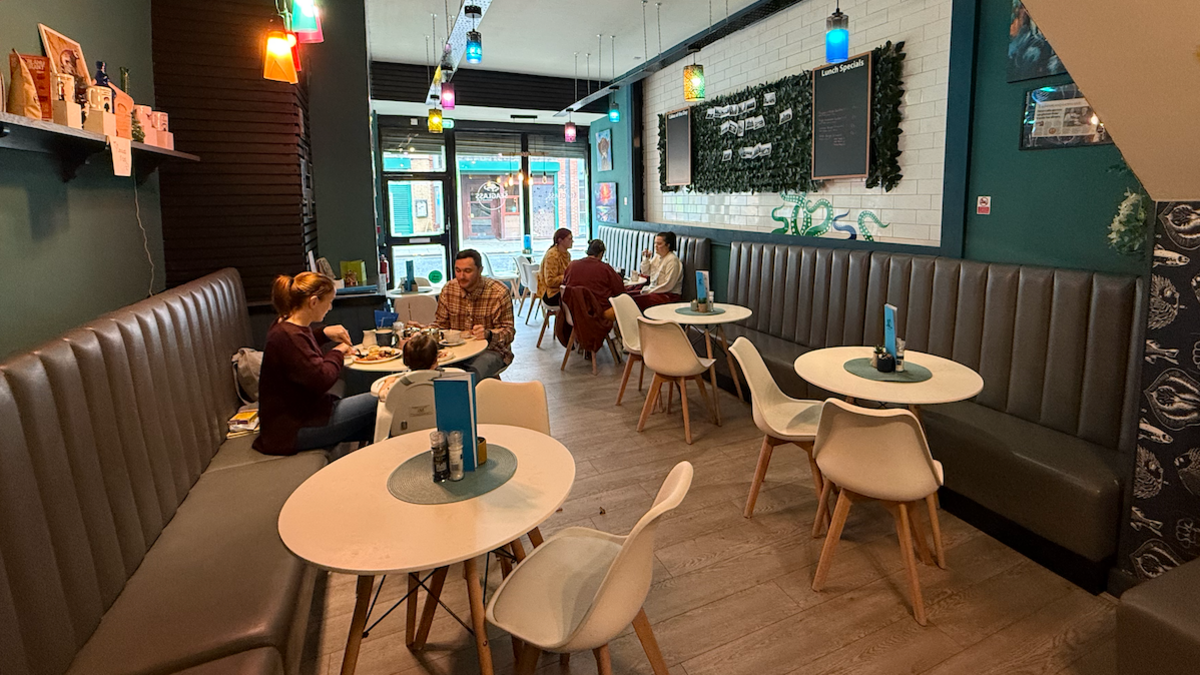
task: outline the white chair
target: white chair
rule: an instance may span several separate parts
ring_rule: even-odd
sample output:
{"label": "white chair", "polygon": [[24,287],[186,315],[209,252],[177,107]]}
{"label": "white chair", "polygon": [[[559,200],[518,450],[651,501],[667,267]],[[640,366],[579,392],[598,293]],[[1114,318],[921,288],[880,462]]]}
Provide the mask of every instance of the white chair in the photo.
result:
{"label": "white chair", "polygon": [[820,417],[821,401],[794,399],[783,393],[774,380],[756,347],[744,337],[738,337],[730,348],[744,375],[751,392],[753,417],[756,425],[764,435],[757,466],[744,511],[744,517],[752,518],[756,500],[768,469],[774,447],[790,443],[797,445],[805,451],[808,457],[816,494],[820,495],[823,485],[819,469],[813,458],[813,446]]}
{"label": "white chair", "polygon": [[490,258],[486,252],[481,252],[481,256],[484,264],[484,275],[495,280],[505,284],[515,296],[517,292],[515,287],[519,278],[515,275],[497,275],[491,262]]}
{"label": "white chair", "polygon": [[620,406],[635,361],[640,363],[638,390],[642,391],[645,368],[645,364],[642,358],[637,319],[641,316],[641,312],[636,303],[628,294],[621,294],[611,299],[611,303],[614,310],[624,349],[628,356],[624,370],[617,398],[616,405]]}
{"label": "white chair", "polygon": [[926,619],[912,543],[913,535],[923,562],[932,564],[918,512],[913,509],[924,500],[930,518],[938,566],[944,568],[945,561],[935,496],[944,479],[942,464],[931,457],[920,422],[912,412],[902,409],[867,409],[830,398],[823,406],[814,449],[815,460],[825,479],[821,500],[825,501],[835,485],[841,489],[812,585],[814,592],[822,589],[852,503],[868,499],[881,500],[893,516],[907,576],[914,616],[919,624],[926,625]]}
{"label": "white chair", "polygon": [[632,623],[656,675],[669,675],[643,606],[651,583],[655,531],[661,516],[677,507],[687,494],[694,471],[689,462],[680,462],[668,474],[651,507],[625,537],[574,526],[556,534],[528,556],[499,586],[486,609],[487,620],[524,643],[516,668],[518,675],[534,673],[541,651],[564,654],[591,649],[597,661],[599,675],[612,675],[608,643]]}
{"label": "white chair", "polygon": [[[485,379],[477,385],[475,391],[477,411],[477,423],[482,424],[502,424],[522,427],[548,435],[551,434],[548,406],[545,389],[541,382],[503,382],[493,379]],[[538,527],[527,534],[535,549],[542,544],[543,538]],[[524,557],[524,552],[519,550],[517,557]],[[519,539],[515,544],[520,547]]]}
{"label": "white chair", "polygon": [[[558,309],[568,326],[569,334],[568,341],[560,370],[564,370],[568,360],[574,350],[576,340],[573,317],[565,303],[562,303]],[[614,364],[621,364],[621,359],[613,342],[611,333],[605,336],[605,341],[614,360]],[[597,352],[586,352],[591,354],[592,374],[596,376],[598,372],[597,365]]]}
{"label": "white chair", "polygon": [[686,443],[691,444],[692,440],[686,385],[687,380],[694,380],[711,415],[713,411],[702,375],[712,367],[715,360],[697,356],[690,342],[678,324],[638,317],[640,344],[645,365],[654,372],[654,377],[636,431],[641,432],[659,397],[661,386],[666,383],[668,387],[679,386],[683,413]]}
{"label": "white chair", "polygon": [[[531,275],[529,271],[531,264],[525,256],[519,255],[513,257],[518,271],[518,293],[514,295],[514,299],[519,299],[519,306],[517,310],[517,317],[520,317],[524,308],[525,300],[534,298],[534,291],[536,287],[536,274]],[[533,304],[531,303],[531,313]]]}
{"label": "white chair", "polygon": [[531,298],[530,308],[525,318],[525,324],[529,326],[529,321],[539,310],[542,305],[540,294],[537,291],[537,277],[540,267],[538,263],[531,263],[519,269],[523,275],[522,283],[528,286],[530,290]]}
{"label": "white chair", "polygon": [[435,319],[438,302],[436,296],[424,294],[401,295],[394,299],[393,306],[396,313],[401,321],[413,321],[423,324],[431,324]]}
{"label": "white chair", "polygon": [[372,384],[371,391],[378,399],[374,442],[378,443],[394,435],[436,427],[436,415],[434,405],[433,382],[442,373],[434,369],[393,374],[379,379]]}

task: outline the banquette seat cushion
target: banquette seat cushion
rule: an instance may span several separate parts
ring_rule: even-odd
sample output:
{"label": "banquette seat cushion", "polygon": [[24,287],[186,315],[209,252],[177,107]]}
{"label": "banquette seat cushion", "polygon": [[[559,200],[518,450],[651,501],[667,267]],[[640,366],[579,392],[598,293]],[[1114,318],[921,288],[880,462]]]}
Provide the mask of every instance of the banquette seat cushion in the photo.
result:
{"label": "banquette seat cushion", "polygon": [[910,349],[950,358],[981,373],[985,389],[972,401],[923,408],[923,420],[933,453],[945,466],[947,488],[1088,560],[1100,561],[1115,553],[1124,466],[1130,465],[1137,423],[1136,402],[1140,355],[1142,280],[1080,271],[995,264],[947,258],[844,249],[737,242],[731,248],[728,301],[753,308],[752,318],[728,329],[730,340],[742,334],[757,345],[777,381],[792,396],[821,398],[830,394],[810,388],[793,370],[794,358],[808,350],[841,345],[873,345],[882,343],[882,307],[887,302],[897,307],[897,330]]}
{"label": "banquette seat cushion", "polygon": [[[605,261],[615,268],[628,271],[638,270],[643,250],[654,251],[655,232],[610,226],[600,226],[597,230],[597,237],[604,241],[606,246]],[[710,242],[708,238],[677,234],[676,253],[684,267],[683,299],[689,300],[695,297],[696,291],[695,270],[710,270]]]}
{"label": "banquette seat cushion", "polygon": [[297,669],[316,575],[283,547],[276,530],[277,514],[291,491],[326,463],[317,453],[262,462],[228,461],[213,467],[213,455],[223,455],[225,421],[237,408],[228,358],[249,340],[249,321],[237,271],[224,270],[105,316],[0,366],[0,673],[65,674],[212,672],[294,673]]}

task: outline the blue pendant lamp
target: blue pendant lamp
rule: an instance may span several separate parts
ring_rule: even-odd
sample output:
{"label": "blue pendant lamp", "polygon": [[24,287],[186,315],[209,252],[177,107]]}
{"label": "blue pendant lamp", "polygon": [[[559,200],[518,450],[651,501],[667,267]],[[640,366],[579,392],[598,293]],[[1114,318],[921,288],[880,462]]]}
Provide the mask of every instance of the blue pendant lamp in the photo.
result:
{"label": "blue pendant lamp", "polygon": [[621,118],[619,107],[615,100],[615,97],[610,96],[610,106],[608,112],[608,119],[614,123],[619,123]]}
{"label": "blue pendant lamp", "polygon": [[473,19],[473,29],[467,32],[467,38],[465,50],[465,56],[468,63],[473,64],[477,64],[481,63],[483,56],[482,37],[477,28],[478,21],[482,16],[483,11],[481,7],[477,5],[466,5],[463,9],[464,16]]}
{"label": "blue pendant lamp", "polygon": [[826,20],[826,61],[831,64],[844,62],[848,59],[849,45],[849,17],[840,11],[840,2],[833,14]]}

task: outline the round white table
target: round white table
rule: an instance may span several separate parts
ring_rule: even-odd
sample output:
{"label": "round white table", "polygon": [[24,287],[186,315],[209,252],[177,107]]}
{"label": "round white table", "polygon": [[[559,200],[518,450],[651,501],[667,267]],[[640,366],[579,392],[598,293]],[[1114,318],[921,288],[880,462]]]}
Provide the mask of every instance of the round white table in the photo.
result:
{"label": "round white table", "polygon": [[979,394],[983,387],[983,378],[971,368],[951,360],[911,350],[906,350],[904,362],[923,366],[931,371],[932,377],[926,381],[908,383],[875,381],[858,376],[847,371],[843,364],[857,358],[871,358],[875,348],[863,346],[844,346],[813,350],[795,359],[794,368],[798,375],[815,386],[854,399],[860,399],[905,405],[914,409],[918,406],[963,401]]}
{"label": "round white table", "polygon": [[[753,315],[753,311],[747,307],[725,303],[714,303],[714,307],[725,310],[721,313],[693,314],[686,314],[676,311],[682,308],[690,309],[690,301],[652,306],[645,310],[645,316],[650,319],[672,322],[697,328],[704,333],[708,358],[713,358],[711,327],[715,327],[719,335],[739,400],[745,401],[737,369],[722,325],[747,319]],[[710,371],[713,390],[714,408],[717,426],[721,424],[719,404],[717,393],[715,362]]]}
{"label": "round white table", "polygon": [[[438,365],[443,367],[464,361],[479,354],[487,348],[487,340],[467,340],[460,345],[442,348],[449,352],[449,356],[438,359]],[[354,361],[351,355],[347,354],[343,364],[347,367],[358,371],[388,373],[405,371],[410,369],[404,363],[402,358],[378,363],[359,363]],[[362,346],[356,344],[356,348]]]}
{"label": "round white table", "polygon": [[[429,429],[401,435],[351,453],[317,472],[294,491],[281,510],[277,525],[282,542],[293,554],[318,567],[332,571],[358,575],[357,598],[342,669],[344,675],[354,672],[375,575],[407,573],[409,581],[407,643],[416,650],[424,645],[449,564],[464,562],[481,673],[492,675],[492,663],[484,619],[483,594],[475,558],[511,543],[540,525],[564,503],[574,482],[575,467],[573,456],[561,443],[544,434],[520,427],[484,424],[477,431],[492,444],[508,448],[517,458],[516,472],[506,483],[486,494],[455,503],[436,505],[414,505],[393,497],[387,487],[388,476],[404,461],[428,451]],[[418,573],[434,570],[420,626],[415,626]]]}

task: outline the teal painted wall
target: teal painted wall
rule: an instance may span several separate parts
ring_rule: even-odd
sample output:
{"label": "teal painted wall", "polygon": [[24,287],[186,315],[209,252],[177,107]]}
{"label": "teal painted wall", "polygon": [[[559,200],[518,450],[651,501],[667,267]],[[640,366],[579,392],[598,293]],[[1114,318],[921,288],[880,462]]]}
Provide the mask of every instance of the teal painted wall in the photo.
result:
{"label": "teal painted wall", "polygon": [[371,119],[365,5],[361,2],[327,2],[322,5],[322,25],[325,41],[305,50],[305,67],[308,71],[309,112],[318,236],[318,255],[328,259],[336,272],[343,260],[365,260],[368,276],[375,277],[378,264],[374,229],[376,213],[375,178],[372,165]]}
{"label": "teal painted wall", "polygon": [[[1146,261],[1118,254],[1106,245],[1108,226],[1125,189],[1137,185],[1131,177],[1107,170],[1122,159],[1116,145],[1021,151],[1018,145],[1026,92],[1037,87],[1071,82],[1069,74],[1012,83],[1006,82],[1008,31],[1011,15],[1011,0],[980,0],[969,189],[969,204],[965,235],[965,257],[978,260],[1054,266],[1133,274],[1145,273]],[[979,194],[992,196],[992,212],[986,216],[975,215],[974,201]]]}
{"label": "teal painted wall", "polygon": [[[0,357],[32,347],[94,317],[146,297],[152,283],[147,247],[155,267],[153,286],[156,292],[164,287],[161,223],[157,175],[137,188],[138,207],[146,233],[146,245],[136,218],[134,179],[113,177],[109,154],[96,154],[71,182],[62,183],[56,159],[50,155],[0,148],[0,288]],[[112,0],[86,8],[76,0],[0,2],[0,50],[42,55],[37,23],[41,22],[80,42],[92,70],[96,60],[105,60],[115,79],[119,65],[131,68],[131,95],[140,103],[153,102],[150,0]],[[1,59],[5,85],[9,82],[8,59]]]}
{"label": "teal painted wall", "polygon": [[[622,114],[620,123],[612,123],[606,116],[590,124],[591,164],[591,181],[594,187],[599,182],[616,182],[618,201],[618,225],[629,225],[633,220],[633,192],[635,188],[633,181],[633,171],[634,149],[631,131],[632,109],[631,88],[625,87],[617,91],[615,97]],[[610,129],[612,136],[613,158],[613,170],[600,172],[598,150],[596,141],[598,132]],[[595,210],[593,205],[592,212],[592,222],[593,228],[603,224],[608,225],[613,223],[600,223],[595,221]]]}

